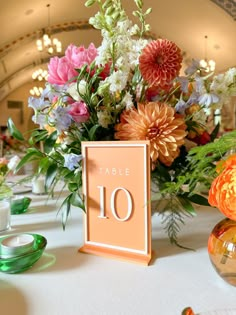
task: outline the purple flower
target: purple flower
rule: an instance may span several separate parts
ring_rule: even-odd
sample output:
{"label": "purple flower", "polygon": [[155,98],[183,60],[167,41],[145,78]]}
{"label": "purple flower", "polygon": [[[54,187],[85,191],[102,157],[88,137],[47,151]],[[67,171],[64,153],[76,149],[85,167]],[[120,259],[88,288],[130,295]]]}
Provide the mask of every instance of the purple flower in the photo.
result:
{"label": "purple flower", "polygon": [[198,60],[194,60],[193,58],[192,63],[185,71],[186,76],[187,75],[191,75],[195,73],[200,67],[200,61]]}
{"label": "purple flower", "polygon": [[34,116],[33,114],[32,120],[35,124],[39,124],[41,129],[42,128],[46,125],[47,125],[47,120],[45,115],[41,114],[36,112]]}
{"label": "purple flower", "polygon": [[62,107],[60,106],[53,110],[51,118],[52,122],[55,126],[56,129],[60,132],[61,132],[64,130],[68,129],[71,123],[71,119],[72,120],[70,115],[68,112],[68,108]]}
{"label": "purple flower", "polygon": [[179,81],[181,85],[181,89],[184,93],[188,93],[188,89],[189,81],[186,77],[179,77],[178,76],[177,81]]}
{"label": "purple flower", "polygon": [[72,171],[73,170],[78,167],[78,163],[82,160],[82,155],[79,155],[72,153],[68,154],[65,154],[64,157],[64,166],[68,168],[68,169]]}
{"label": "purple flower", "polygon": [[218,103],[219,101],[219,97],[216,95],[212,93],[206,93],[200,96],[198,101],[200,105],[208,107],[212,104]]}
{"label": "purple flower", "polygon": [[187,103],[189,106],[193,104],[198,103],[199,94],[195,92],[193,92],[190,96],[187,102]]}
{"label": "purple flower", "polygon": [[42,97],[38,98],[35,98],[31,96],[31,97],[28,98],[28,106],[32,108],[36,111],[43,109],[51,104]]}
{"label": "purple flower", "polygon": [[205,90],[204,79],[201,77],[197,77],[196,80],[196,92],[201,93]]}
{"label": "purple flower", "polygon": [[189,106],[183,99],[180,99],[175,106],[177,112],[181,114],[184,114],[186,108],[190,107]]}

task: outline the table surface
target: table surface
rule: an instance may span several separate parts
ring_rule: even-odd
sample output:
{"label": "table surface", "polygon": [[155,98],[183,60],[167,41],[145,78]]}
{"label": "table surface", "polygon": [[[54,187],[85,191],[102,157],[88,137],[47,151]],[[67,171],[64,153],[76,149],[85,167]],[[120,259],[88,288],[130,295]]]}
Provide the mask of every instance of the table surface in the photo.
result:
{"label": "table surface", "polygon": [[28,213],[12,216],[11,230],[0,234],[0,236],[17,233],[36,233],[45,236],[48,242],[44,254],[32,268],[22,273],[16,274],[0,273],[0,314],[11,315],[76,315],[105,314],[144,315],[148,314],[167,315],[180,315],[182,310],[187,306],[191,306],[196,313],[224,315],[223,311],[211,313],[216,310],[236,309],[236,288],[226,283],[217,275],[210,262],[207,251],[207,240],[212,229],[223,217],[218,210],[208,207],[197,207],[197,216],[193,218],[187,218],[179,234],[179,241],[182,245],[193,248],[194,250],[187,250],[171,245],[161,223],[161,217],[157,215],[152,216],[152,248],[154,252],[153,260],[149,266],[145,266],[136,264],[78,252],[79,247],[83,246],[83,215],[81,210],[73,208],[65,230],[63,231],[58,210],[62,199],[51,199],[44,195],[39,196],[28,193],[24,194],[33,198]]}

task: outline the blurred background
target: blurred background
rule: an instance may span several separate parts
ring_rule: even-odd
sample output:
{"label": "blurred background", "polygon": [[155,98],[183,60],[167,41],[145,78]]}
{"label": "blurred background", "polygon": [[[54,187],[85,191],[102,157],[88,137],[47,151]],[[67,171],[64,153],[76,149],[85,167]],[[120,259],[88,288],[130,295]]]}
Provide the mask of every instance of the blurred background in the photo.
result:
{"label": "blurred background", "polygon": [[[98,47],[101,41],[100,32],[92,29],[88,22],[89,17],[94,15],[98,9],[96,5],[89,8],[84,7],[85,0],[69,0],[65,1],[57,0],[20,0],[2,1],[0,15],[1,25],[0,48],[0,121],[1,133],[6,129],[7,120],[10,116],[22,133],[35,127],[31,120],[32,112],[28,107],[28,96],[40,94],[40,87],[44,87],[48,60],[55,55],[63,55],[66,48],[70,43],[87,46],[92,42]],[[183,70],[189,65],[192,59],[213,60],[216,74],[236,65],[236,58],[235,54],[236,48],[236,0],[144,0],[144,9],[151,7],[153,10],[148,19],[151,29],[151,35],[155,38],[166,38],[173,41],[181,48],[183,55]],[[230,105],[224,108],[218,115],[222,122],[222,131],[235,128],[235,101],[233,97]],[[123,0],[123,5],[131,18],[135,5],[133,1]],[[49,36],[53,45],[45,47],[43,42],[48,40]]]}

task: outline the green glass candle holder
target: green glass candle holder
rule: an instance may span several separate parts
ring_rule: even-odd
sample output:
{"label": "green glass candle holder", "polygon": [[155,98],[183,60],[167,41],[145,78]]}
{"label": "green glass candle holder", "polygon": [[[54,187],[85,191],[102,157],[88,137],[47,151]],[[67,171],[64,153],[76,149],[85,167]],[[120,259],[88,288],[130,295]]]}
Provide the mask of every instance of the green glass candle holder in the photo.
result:
{"label": "green glass candle holder", "polygon": [[32,199],[28,197],[22,196],[12,196],[14,197],[10,198],[10,204],[11,214],[21,214],[26,212],[27,211]]}
{"label": "green glass candle holder", "polygon": [[[46,238],[41,235],[35,234],[31,234],[34,238],[34,243],[33,241],[32,249],[26,253],[13,256],[7,258],[3,258],[1,255],[2,255],[2,247],[0,246],[0,271],[2,272],[11,274],[18,273],[22,272],[30,268],[39,260],[43,253],[47,244],[47,242]],[[5,236],[1,238],[0,239],[0,244],[7,237]]]}

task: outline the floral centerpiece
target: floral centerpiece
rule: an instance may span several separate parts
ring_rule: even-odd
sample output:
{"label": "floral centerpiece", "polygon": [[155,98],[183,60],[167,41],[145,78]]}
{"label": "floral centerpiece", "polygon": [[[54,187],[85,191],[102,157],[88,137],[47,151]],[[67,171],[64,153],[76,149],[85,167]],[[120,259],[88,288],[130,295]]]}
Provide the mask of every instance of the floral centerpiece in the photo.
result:
{"label": "floral centerpiece", "polygon": [[[188,163],[189,150],[193,147],[200,146],[214,140],[218,132],[217,127],[209,132],[207,125],[209,111],[213,108],[220,108],[227,99],[236,93],[236,69],[229,69],[226,73],[217,75],[205,72],[206,69],[200,67],[199,62],[194,60],[192,64],[185,72],[185,76],[179,76],[182,65],[182,52],[175,43],[167,39],[154,39],[150,37],[150,27],[145,21],[152,9],[143,10],[143,0],[133,0],[138,8],[132,13],[140,23],[133,24],[124,10],[120,0],[114,1],[88,0],[86,6],[98,5],[100,11],[88,21],[96,29],[101,30],[102,40],[100,47],[95,47],[92,42],[88,48],[71,44],[67,48],[63,57],[52,57],[48,65],[49,74],[45,89],[39,98],[29,97],[29,106],[34,109],[33,121],[40,126],[30,135],[28,152],[17,167],[19,168],[29,161],[35,160],[39,162],[38,173],[46,173],[46,183],[52,192],[58,180],[63,179],[69,191],[68,196],[62,204],[63,224],[65,224],[71,205],[84,209],[83,198],[79,192],[82,184],[81,151],[81,141],[122,140],[149,140],[151,149],[152,178],[158,188],[154,200],[168,196],[168,204],[164,210],[164,221],[171,242],[177,243],[177,233],[185,215],[194,215],[194,209],[192,202],[207,204],[207,200],[198,194],[196,189],[199,181],[209,185],[211,179],[201,172],[191,179],[192,168]],[[20,140],[25,139],[17,129],[10,119],[8,125],[13,136]],[[43,142],[43,151],[38,145]]]}

